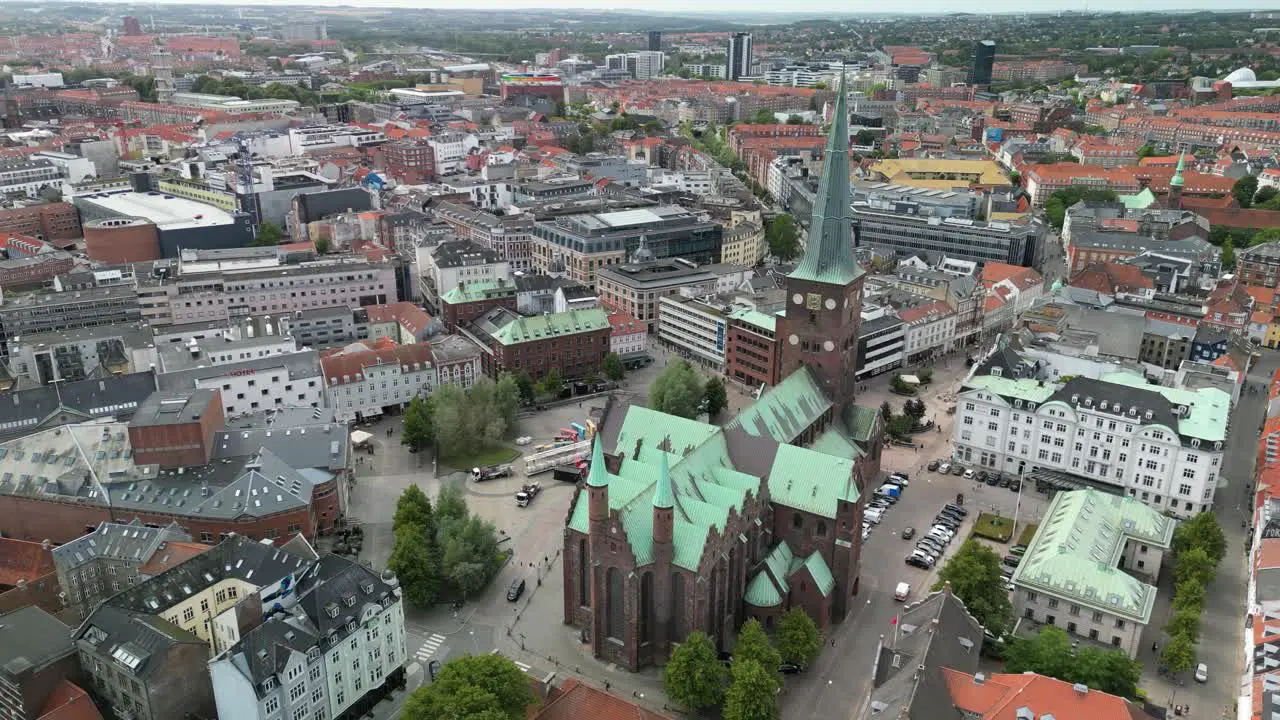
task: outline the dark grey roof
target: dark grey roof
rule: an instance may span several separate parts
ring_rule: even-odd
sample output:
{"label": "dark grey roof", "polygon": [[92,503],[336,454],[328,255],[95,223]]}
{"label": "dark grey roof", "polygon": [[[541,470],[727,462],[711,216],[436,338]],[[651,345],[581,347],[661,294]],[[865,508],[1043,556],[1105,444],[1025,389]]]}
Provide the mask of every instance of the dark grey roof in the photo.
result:
{"label": "dark grey roof", "polygon": [[[1160,424],[1177,432],[1178,426],[1178,409],[1160,392],[1118,383],[1112,383],[1080,376],[1072,379],[1057,390],[1046,402],[1058,401],[1077,408],[1088,408],[1095,412],[1108,412],[1119,417],[1124,417],[1143,424]],[[1103,411],[1100,404],[1105,401],[1111,410]],[[1147,418],[1148,411],[1152,417]]]}
{"label": "dark grey roof", "polygon": [[[70,382],[7,393],[0,400],[0,426],[14,422],[10,430],[0,431],[0,435],[12,434],[12,430],[24,431],[45,424],[57,424],[117,416],[126,417],[134,413],[139,403],[155,390],[155,377],[150,371],[123,375],[113,375],[98,379]],[[66,415],[65,421],[56,417],[60,408]]]}
{"label": "dark grey roof", "polygon": [[73,630],[53,616],[36,606],[28,606],[0,616],[0,675],[16,677],[29,670],[37,669],[74,652],[71,635]]}
{"label": "dark grey roof", "polygon": [[150,528],[136,521],[128,524],[102,522],[94,531],[53,549],[52,553],[56,564],[61,568],[74,568],[99,558],[108,558],[145,564],[163,543],[173,541],[190,541],[192,537],[174,522],[164,528]]}
{"label": "dark grey roof", "polygon": [[129,426],[133,427],[191,423],[198,422],[208,409],[214,397],[214,391],[207,389],[195,389],[183,392],[164,391],[152,393],[136,411]]}
{"label": "dark grey roof", "polygon": [[352,211],[365,211],[373,209],[373,194],[361,188],[349,188],[301,194],[294,198],[300,211],[299,222],[304,224],[318,220],[330,215]]}
{"label": "dark grey roof", "polygon": [[259,371],[283,367],[291,380],[318,377],[322,374],[318,350],[301,350],[296,352],[250,359],[240,362],[189,369],[157,375],[157,382],[161,390],[174,391],[193,389],[198,380],[223,377],[239,372],[250,370]]}
{"label": "dark grey roof", "polygon": [[1268,242],[1245,249],[1239,253],[1242,258],[1272,261],[1280,260],[1280,242]]}
{"label": "dark grey roof", "polygon": [[1194,342],[1198,344],[1215,344],[1228,341],[1231,336],[1230,332],[1219,326],[1208,324],[1201,324],[1197,329],[1194,338]]}
{"label": "dark grey roof", "polygon": [[111,598],[97,607],[74,634],[76,641],[87,645],[104,660],[111,661],[116,668],[144,678],[163,665],[169,649],[178,644],[206,645],[197,636],[149,612],[137,611],[115,605]]}
{"label": "dark grey roof", "polygon": [[999,376],[1014,379],[1032,379],[1036,377],[1038,369],[1038,362],[1024,358],[1008,345],[1002,338],[989,356],[982,361],[974,372],[974,376],[991,375],[994,368],[999,368]]}
{"label": "dark grey roof", "polygon": [[333,471],[344,469],[349,461],[348,427],[346,423],[335,421],[333,410],[321,408],[284,408],[237,417],[227,421],[226,430],[215,432],[212,459],[215,464],[226,458],[237,458],[256,453],[265,448],[292,468],[323,468]]}
{"label": "dark grey roof", "polygon": [[550,275],[538,274],[531,275],[523,274],[518,274],[513,278],[518,292],[535,292],[552,293],[559,285],[559,279]]}
{"label": "dark grey roof", "polygon": [[232,652],[242,654],[249,671],[249,676],[255,686],[260,686],[263,681],[282,672],[288,663],[293,652],[306,654],[309,649],[318,645],[319,638],[300,623],[290,622],[281,615],[273,615],[266,621],[243,636]]}
{"label": "dark grey roof", "polygon": [[859,327],[859,337],[867,337],[895,326],[904,326],[902,319],[894,315],[886,313],[874,319],[862,321]]}
{"label": "dark grey roof", "polygon": [[346,634],[344,628],[351,622],[359,622],[364,606],[368,603],[380,604],[393,594],[393,587],[372,570],[343,557],[331,554],[321,557],[314,569],[299,581],[296,590],[299,597],[298,606],[307,616],[322,636],[332,633],[339,638]]}
{"label": "dark grey roof", "polygon": [[[312,565],[312,560],[294,554],[268,543],[258,543],[244,536],[233,535],[207,551],[198,555],[151,579],[108,598],[101,607],[110,607],[129,612],[155,615],[193,595],[226,579],[235,578],[258,587],[271,585],[290,575],[294,575],[294,583]],[[164,625],[178,631],[177,627],[161,619]],[[95,613],[88,618],[91,625],[94,621]]]}
{"label": "dark grey roof", "polygon": [[596,293],[591,289],[584,285],[573,283],[575,284],[563,284],[558,288],[558,292],[562,293],[567,301],[591,298],[595,297]]}
{"label": "dark grey roof", "polygon": [[953,703],[946,680],[944,668],[971,674],[977,671],[984,629],[968,612],[963,603],[948,591],[939,591],[906,608],[900,615],[896,629],[879,648],[871,700],[871,711],[881,717],[899,719],[904,708],[910,720],[959,720],[964,715]]}
{"label": "dark grey roof", "polygon": [[502,258],[500,254],[473,241],[464,239],[446,241],[439,243],[433,253],[433,259],[436,266],[442,268],[448,268],[470,266],[500,262]]}

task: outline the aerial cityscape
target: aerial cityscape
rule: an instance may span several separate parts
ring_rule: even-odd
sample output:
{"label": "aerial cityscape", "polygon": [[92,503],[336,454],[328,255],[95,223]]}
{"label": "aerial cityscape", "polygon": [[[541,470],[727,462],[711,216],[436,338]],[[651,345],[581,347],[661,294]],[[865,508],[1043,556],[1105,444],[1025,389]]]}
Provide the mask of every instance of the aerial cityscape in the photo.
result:
{"label": "aerial cityscape", "polygon": [[1280,8],[1126,7],[848,8],[657,4],[624,8],[503,0],[492,6],[16,2],[0,7],[0,717],[16,720],[680,720],[1273,720],[1280,716]]}

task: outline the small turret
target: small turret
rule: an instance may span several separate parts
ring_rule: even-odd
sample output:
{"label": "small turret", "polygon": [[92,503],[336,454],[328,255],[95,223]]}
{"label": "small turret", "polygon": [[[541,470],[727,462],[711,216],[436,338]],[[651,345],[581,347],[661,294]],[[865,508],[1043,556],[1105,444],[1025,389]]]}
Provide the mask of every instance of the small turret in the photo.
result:
{"label": "small turret", "polygon": [[589,518],[590,532],[594,534],[604,534],[608,520],[608,487],[609,477],[602,446],[598,433],[593,446],[591,463],[586,483],[589,496]]}

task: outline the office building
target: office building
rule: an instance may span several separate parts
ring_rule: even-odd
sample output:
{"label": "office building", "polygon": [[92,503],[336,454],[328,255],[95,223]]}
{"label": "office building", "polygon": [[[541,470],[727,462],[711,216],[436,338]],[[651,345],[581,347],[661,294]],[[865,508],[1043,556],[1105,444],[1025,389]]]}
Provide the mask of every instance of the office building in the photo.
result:
{"label": "office building", "polygon": [[698,297],[715,293],[718,279],[715,274],[689,261],[679,258],[665,260],[636,262],[634,257],[632,262],[598,270],[596,289],[601,302],[608,307],[627,314],[646,324],[650,333],[656,332],[658,317],[658,304],[663,297],[674,295]]}
{"label": "office building", "polygon": [[[179,250],[234,248],[247,246],[254,238],[256,230],[249,215],[220,208],[210,204],[159,193],[138,192],[126,189],[82,193],[72,197],[72,202],[80,212],[82,220],[90,229],[88,233],[92,243],[87,248],[103,262],[125,261],[134,262],[177,257]],[[125,251],[114,246],[117,242],[127,246]]]}
{"label": "office building", "polygon": [[1034,268],[1039,263],[1045,229],[1042,224],[1035,222],[1020,224],[998,221],[980,221],[959,217],[917,214],[923,206],[909,202],[879,203],[874,201],[854,201],[852,214],[856,246],[876,248],[904,256],[919,253],[932,253],[955,259],[980,263],[997,262]]}
{"label": "office building", "polygon": [[219,390],[222,410],[228,416],[286,407],[327,408],[328,403],[319,352],[313,349],[297,350],[293,338],[285,338],[285,348],[265,348],[273,351],[255,357],[254,349],[264,342],[277,342],[274,338],[256,338],[240,343],[234,360],[223,363],[212,363],[207,356],[220,350],[216,340],[208,346],[191,346],[192,353],[186,348],[170,348],[163,354],[156,380],[159,390],[169,391]]}
{"label": "office building", "polygon": [[537,381],[553,369],[564,379],[590,378],[601,371],[604,357],[610,352],[611,328],[604,310],[597,308],[561,312],[526,318],[505,307],[495,307],[460,329],[462,335],[478,345],[483,352],[481,359],[485,374],[496,380],[503,372],[526,373]]}
{"label": "office building", "polygon": [[496,251],[472,240],[460,239],[444,241],[432,246],[424,246],[417,248],[421,295],[427,307],[443,312],[441,297],[448,294],[463,284],[494,284],[498,283],[511,284],[512,270],[509,262]]}
{"label": "office building", "polygon": [[727,343],[729,319],[722,306],[681,295],[662,296],[658,303],[657,337],[667,347],[676,349],[681,356],[720,372],[724,370]]}
{"label": "office building", "polygon": [[309,564],[289,593],[279,593],[283,601],[268,611],[268,615],[210,661],[209,670],[218,716],[263,720],[314,720],[318,718],[353,718],[367,714],[403,681],[407,650],[401,593],[396,577],[388,571],[381,574],[338,555],[326,555]]}
{"label": "office building", "polygon": [[649,31],[647,49],[651,51],[657,52],[662,50],[662,33],[659,31]]}
{"label": "office building", "polygon": [[970,80],[970,84],[986,86],[991,84],[996,47],[994,41],[984,40],[977,43],[974,48],[973,65]]}
{"label": "office building", "polygon": [[719,223],[702,219],[700,215],[680,206],[665,205],[657,207],[613,212],[572,215],[534,223],[533,263],[541,273],[562,274],[582,284],[594,287],[599,269],[622,264],[640,249],[643,238],[650,259],[682,258],[698,264],[716,263],[720,260],[723,228]]}
{"label": "office building", "polygon": [[50,242],[81,238],[82,234],[79,213],[72,204],[64,202],[59,202],[0,209],[0,232],[18,234]]}
{"label": "office building", "polygon": [[80,660],[71,641],[72,629],[52,615],[37,607],[28,606],[0,616],[0,714],[7,720],[35,720],[43,715],[48,703],[67,681],[78,682],[81,676]]}
{"label": "office building", "polygon": [[41,191],[47,188],[61,190],[64,182],[61,169],[49,159],[7,159],[0,162],[0,195],[21,195],[31,198],[39,198]]}
{"label": "office building", "polygon": [[610,55],[606,57],[606,68],[610,70],[617,70],[624,71],[637,80],[647,80],[655,78],[661,74],[665,65],[665,54],[659,51],[646,51]]}
{"label": "office building", "polygon": [[882,306],[864,305],[861,315],[861,322],[858,340],[858,350],[857,379],[862,380],[903,366],[906,335],[906,325],[902,319],[888,308]]}
{"label": "office building", "polygon": [[1157,592],[1156,583],[1165,553],[1171,550],[1175,520],[1138,500],[1091,489],[1086,489],[1054,494],[1036,532],[1012,577],[1015,616],[1029,621],[1066,630],[1068,635],[1113,646],[1135,659],[1140,648],[1143,630],[1150,623]]}
{"label": "office building", "polygon": [[726,57],[725,80],[736,81],[743,77],[752,75],[752,34],[739,32],[731,35],[727,44]]}
{"label": "office building", "polygon": [[728,313],[728,334],[725,355],[725,375],[751,388],[776,385],[779,381],[779,347],[776,335],[776,314],[762,312],[748,308],[740,308]]}
{"label": "office building", "polygon": [[10,370],[15,378],[32,383],[47,384],[147,371],[155,362],[152,333],[142,322],[126,325],[115,324],[11,336],[6,341]]}
{"label": "office building", "polygon": [[300,106],[298,102],[293,100],[267,98],[247,100],[235,96],[207,94],[187,92],[174,92],[172,103],[179,106],[194,107],[231,114],[264,114],[287,115],[296,111]]}
{"label": "office building", "polygon": [[1231,397],[1217,388],[1187,389],[1152,385],[1135,373],[1119,371],[1097,379],[1080,375],[1061,385],[1042,378],[1018,353],[1000,343],[961,387],[955,430],[956,458],[980,467],[1038,480],[1047,479],[1072,487],[1091,487],[1136,499],[1144,505],[1179,519],[1211,509],[1222,464]]}

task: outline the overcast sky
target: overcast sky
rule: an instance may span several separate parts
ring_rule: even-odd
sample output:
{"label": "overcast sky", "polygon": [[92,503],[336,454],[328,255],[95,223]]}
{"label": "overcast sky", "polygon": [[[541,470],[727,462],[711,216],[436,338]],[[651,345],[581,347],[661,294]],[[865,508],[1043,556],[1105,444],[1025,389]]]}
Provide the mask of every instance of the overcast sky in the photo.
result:
{"label": "overcast sky", "polygon": [[[1030,3],[1025,0],[984,0],[977,2],[954,0],[919,0],[909,3],[889,3],[858,0],[837,3],[830,0],[792,0],[781,4],[773,0],[631,0],[485,0],[479,3],[474,0],[272,0],[272,4],[308,5],[326,7],[354,6],[358,7],[445,8],[484,10],[515,8],[585,8],[595,10],[631,10],[635,11],[753,13],[786,10],[811,16],[829,12],[849,13],[866,12],[882,13],[887,12],[918,13],[945,12],[990,13],[1049,12],[1063,10],[1126,11],[1195,10],[1211,9],[1204,0],[1054,0]],[[175,0],[179,4],[245,5],[241,0]],[[1265,0],[1246,7],[1250,9],[1280,9],[1280,0]],[[1238,7],[1232,0],[1211,8],[1220,11]]]}

